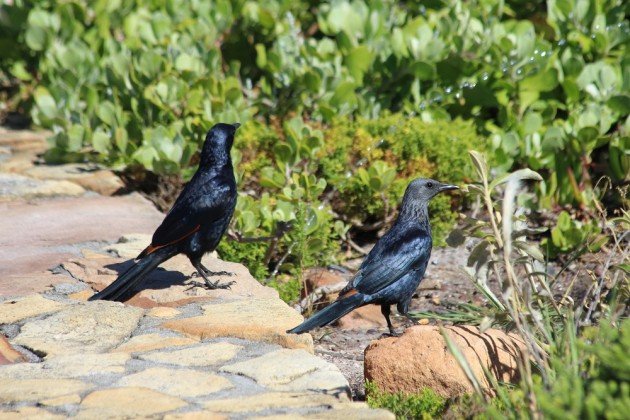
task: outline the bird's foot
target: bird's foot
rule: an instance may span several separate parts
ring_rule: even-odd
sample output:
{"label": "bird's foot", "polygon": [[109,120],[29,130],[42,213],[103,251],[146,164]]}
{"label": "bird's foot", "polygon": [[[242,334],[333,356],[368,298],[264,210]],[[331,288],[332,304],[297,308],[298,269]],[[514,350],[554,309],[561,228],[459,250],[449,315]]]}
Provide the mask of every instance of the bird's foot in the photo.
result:
{"label": "bird's foot", "polygon": [[209,290],[224,289],[231,289],[231,285],[236,283],[235,281],[231,281],[226,283],[213,282],[215,283],[208,281],[204,282],[192,282],[190,283],[190,287],[185,290],[190,290],[196,287],[204,288]]}
{"label": "bird's foot", "polygon": [[[212,277],[217,276],[234,276],[235,274],[231,272],[223,271],[214,272],[209,270],[204,270],[204,274],[205,274]],[[189,276],[192,277],[200,277],[200,275],[198,272],[194,272]]]}
{"label": "bird's foot", "polygon": [[205,273],[206,275],[211,276],[234,276],[235,274],[231,272],[223,271],[213,272],[215,271],[206,270]]}
{"label": "bird's foot", "polygon": [[231,285],[236,283],[235,281],[231,281],[226,283],[219,283],[218,281],[213,283],[211,282],[206,282],[205,286],[209,289],[211,290],[218,289],[231,289]]}
{"label": "bird's foot", "polygon": [[391,328],[390,328],[388,333],[384,333],[383,336],[388,337],[399,337],[403,334],[398,332],[395,329]]}

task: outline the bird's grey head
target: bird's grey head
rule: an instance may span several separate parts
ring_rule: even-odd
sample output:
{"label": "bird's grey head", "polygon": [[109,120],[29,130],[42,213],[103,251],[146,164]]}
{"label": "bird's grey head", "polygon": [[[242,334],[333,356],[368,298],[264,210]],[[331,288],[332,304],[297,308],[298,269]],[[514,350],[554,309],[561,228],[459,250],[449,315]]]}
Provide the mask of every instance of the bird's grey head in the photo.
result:
{"label": "bird's grey head", "polygon": [[234,140],[234,135],[237,129],[241,125],[238,123],[231,124],[223,123],[217,123],[207,133],[201,154],[201,162],[211,162],[219,158],[224,158],[228,157]]}
{"label": "bird's grey head", "polygon": [[405,193],[405,197],[404,202],[408,199],[423,203],[427,203],[435,196],[441,192],[451,190],[458,189],[458,186],[443,183],[430,179],[419,178],[410,182]]}

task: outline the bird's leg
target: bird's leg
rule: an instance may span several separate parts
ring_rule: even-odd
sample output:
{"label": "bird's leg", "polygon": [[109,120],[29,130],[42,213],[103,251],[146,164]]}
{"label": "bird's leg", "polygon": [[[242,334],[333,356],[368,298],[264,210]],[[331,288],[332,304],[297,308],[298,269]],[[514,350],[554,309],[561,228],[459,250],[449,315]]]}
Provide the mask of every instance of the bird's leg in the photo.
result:
{"label": "bird's leg", "polygon": [[204,268],[200,261],[192,262],[194,267],[199,275],[204,279],[206,287],[209,289],[229,289],[231,285],[235,283],[234,281],[228,282],[229,283],[220,284],[218,281],[213,283],[208,277]]}
{"label": "bird's leg", "polygon": [[204,271],[206,275],[211,276],[233,276],[234,274],[235,273],[224,271],[213,272],[206,267],[200,262],[199,261],[200,268]]}
{"label": "bird's leg", "polygon": [[390,305],[384,304],[382,305],[381,306],[381,311],[386,320],[389,331],[391,336],[397,337],[401,335],[400,334],[396,332],[394,328],[390,319],[391,308]]}
{"label": "bird's leg", "polygon": [[410,321],[415,325],[419,325],[419,324],[418,320],[414,318],[408,313],[406,313],[402,314]]}

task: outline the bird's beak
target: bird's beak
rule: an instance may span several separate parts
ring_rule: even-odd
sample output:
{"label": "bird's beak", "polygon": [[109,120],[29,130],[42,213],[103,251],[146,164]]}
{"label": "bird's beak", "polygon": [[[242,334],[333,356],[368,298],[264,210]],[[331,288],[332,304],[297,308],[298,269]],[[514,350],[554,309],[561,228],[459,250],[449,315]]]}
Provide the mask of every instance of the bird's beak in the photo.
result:
{"label": "bird's beak", "polygon": [[459,187],[455,185],[446,184],[442,184],[439,188],[439,190],[440,192],[445,191],[459,189]]}
{"label": "bird's beak", "polygon": [[241,125],[240,123],[234,123],[232,124],[235,129],[235,130],[239,128]]}

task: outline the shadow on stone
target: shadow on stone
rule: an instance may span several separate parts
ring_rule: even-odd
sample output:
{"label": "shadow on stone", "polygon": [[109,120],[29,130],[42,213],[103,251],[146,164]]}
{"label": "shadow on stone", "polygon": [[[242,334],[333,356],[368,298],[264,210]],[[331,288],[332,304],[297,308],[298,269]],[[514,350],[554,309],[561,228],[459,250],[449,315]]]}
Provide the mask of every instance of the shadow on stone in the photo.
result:
{"label": "shadow on stone", "polygon": [[[152,289],[154,290],[167,289],[174,285],[181,285],[191,278],[179,271],[172,270],[168,270],[162,267],[158,267],[122,296],[122,301],[127,301],[133,298],[136,294],[145,289]],[[133,260],[128,260],[124,262],[105,265],[106,268],[116,271],[119,276],[133,266]],[[194,270],[191,265],[191,272],[195,271]]]}

